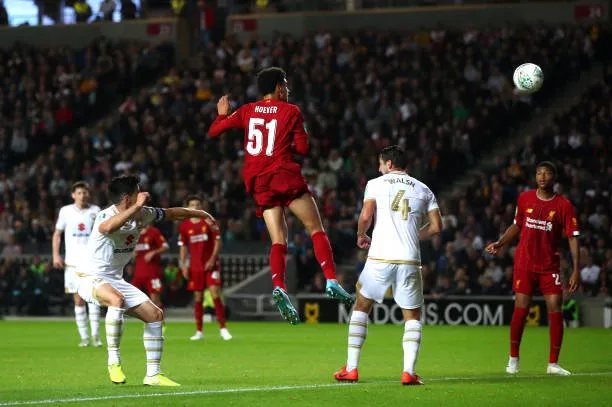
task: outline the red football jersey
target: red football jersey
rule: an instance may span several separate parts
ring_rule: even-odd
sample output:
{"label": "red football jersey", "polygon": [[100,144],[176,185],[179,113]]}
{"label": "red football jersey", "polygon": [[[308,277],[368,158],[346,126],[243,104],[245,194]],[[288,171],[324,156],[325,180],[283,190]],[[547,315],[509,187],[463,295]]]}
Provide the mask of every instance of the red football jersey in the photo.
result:
{"label": "red football jersey", "polygon": [[148,263],[144,259],[145,255],[151,251],[159,249],[163,246],[167,246],[166,240],[159,229],[149,226],[141,234],[137,244],[134,250],[136,258],[135,267],[135,274],[140,274],[152,277],[161,277],[161,259],[159,255],[154,256],[152,260]]}
{"label": "red football jersey", "polygon": [[568,237],[579,236],[578,225],[573,206],[567,199],[558,195],[553,196],[550,200],[544,200],[538,197],[535,189],[520,194],[517,204],[514,223],[521,227],[520,239],[515,256],[515,269],[522,269],[538,273],[555,273],[559,271],[560,264],[558,247],[563,233]]}
{"label": "red football jersey", "polygon": [[194,222],[189,218],[180,224],[179,229],[179,235],[178,246],[187,245],[190,255],[190,270],[203,271],[206,263],[210,258],[213,252],[214,246],[216,241],[221,239],[219,227],[213,219],[201,220]]}
{"label": "red football jersey", "polygon": [[297,106],[283,101],[266,99],[254,103],[250,103],[242,106],[229,116],[218,116],[209,129],[209,134],[212,138],[231,128],[241,128],[245,130],[244,142],[245,150],[245,160],[243,170],[245,184],[247,192],[252,192],[252,182],[255,176],[265,174],[274,171],[285,163],[290,162],[294,164],[293,156],[294,152],[305,155],[308,151],[308,134],[301,112]]}

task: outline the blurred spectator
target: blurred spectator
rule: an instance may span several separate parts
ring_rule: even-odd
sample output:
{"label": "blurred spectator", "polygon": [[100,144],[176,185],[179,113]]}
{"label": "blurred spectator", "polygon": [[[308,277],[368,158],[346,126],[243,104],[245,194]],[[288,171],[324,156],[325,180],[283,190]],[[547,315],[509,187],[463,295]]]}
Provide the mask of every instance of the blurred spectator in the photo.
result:
{"label": "blurred spectator", "polygon": [[92,15],[92,10],[89,4],[84,0],[75,0],[73,7],[76,15],[76,19],[77,23],[86,23]]}
{"label": "blurred spectator", "polygon": [[9,23],[9,17],[3,0],[0,0],[0,26],[7,26]]}
{"label": "blurred spectator", "polygon": [[136,19],[136,15],[138,11],[136,6],[134,2],[131,0],[121,0],[121,19],[124,20],[131,20]]}
{"label": "blurred spectator", "polygon": [[100,3],[99,10],[99,14],[98,18],[103,21],[112,21],[113,19],[113,15],[115,11],[116,7],[116,1],[114,0],[104,0]]}

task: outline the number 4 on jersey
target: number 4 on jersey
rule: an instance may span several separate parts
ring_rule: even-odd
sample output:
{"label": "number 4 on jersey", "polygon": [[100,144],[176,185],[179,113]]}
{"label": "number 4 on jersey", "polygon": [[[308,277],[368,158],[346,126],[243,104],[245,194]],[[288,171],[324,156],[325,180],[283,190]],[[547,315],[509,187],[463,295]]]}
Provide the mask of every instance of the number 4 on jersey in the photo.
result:
{"label": "number 4 on jersey", "polygon": [[267,129],[267,143],[265,153],[268,156],[272,156],[274,147],[277,124],[277,120],[273,119],[266,123],[264,119],[260,118],[251,118],[249,122],[246,150],[250,155],[257,156],[262,152],[263,146],[263,133],[260,127],[263,126]]}
{"label": "number 4 on jersey", "polygon": [[410,208],[408,199],[402,199],[406,191],[404,190],[399,190],[395,196],[392,202],[391,209],[392,211],[396,212],[400,211],[400,204],[401,207],[402,220],[407,220],[410,212],[411,212],[411,208]]}

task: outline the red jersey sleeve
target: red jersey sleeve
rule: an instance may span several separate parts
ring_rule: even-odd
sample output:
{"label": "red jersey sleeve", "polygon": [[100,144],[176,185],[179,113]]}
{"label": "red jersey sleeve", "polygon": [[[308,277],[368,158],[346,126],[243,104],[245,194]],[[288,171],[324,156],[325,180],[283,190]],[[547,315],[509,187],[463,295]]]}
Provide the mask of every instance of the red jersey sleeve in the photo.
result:
{"label": "red jersey sleeve", "polygon": [[211,125],[209,129],[209,137],[215,137],[223,133],[229,129],[234,128],[243,128],[242,107],[234,112],[228,116],[223,115],[219,115]]}
{"label": "red jersey sleeve", "polygon": [[188,241],[186,232],[185,231],[184,223],[181,223],[179,226],[178,246],[188,245],[187,244]]}
{"label": "red jersey sleeve", "polygon": [[575,237],[580,235],[578,224],[573,205],[568,200],[564,209],[563,219],[565,231],[567,237]]}
{"label": "red jersey sleeve", "polygon": [[207,219],[206,222],[209,225],[210,229],[211,237],[211,241],[214,241],[221,240],[221,236],[220,229],[217,223],[214,219]]}
{"label": "red jersey sleeve", "polygon": [[516,207],[515,211],[514,224],[522,228],[522,226],[524,223],[524,212],[525,214],[524,205],[524,197],[525,197],[524,193],[521,193],[518,198]]}
{"label": "red jersey sleeve", "polygon": [[308,153],[309,147],[308,142],[308,138],[309,134],[302,115],[300,110],[296,107],[294,122],[293,127],[293,132],[295,145],[295,149],[298,154],[304,155]]}
{"label": "red jersey sleeve", "polygon": [[158,230],[156,240],[157,240],[158,248],[165,247],[163,246],[168,246],[167,242],[161,231]]}

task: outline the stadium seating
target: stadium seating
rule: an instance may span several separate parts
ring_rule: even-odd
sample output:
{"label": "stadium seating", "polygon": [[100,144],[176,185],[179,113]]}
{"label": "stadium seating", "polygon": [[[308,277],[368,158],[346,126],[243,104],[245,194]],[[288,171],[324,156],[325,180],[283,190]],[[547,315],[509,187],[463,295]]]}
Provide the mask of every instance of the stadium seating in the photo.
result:
{"label": "stadium seating", "polygon": [[[187,194],[197,192],[209,199],[211,212],[221,221],[224,242],[266,240],[265,227],[254,215],[254,204],[244,192],[241,175],[242,137],[230,134],[211,141],[205,134],[216,113],[216,98],[229,93],[236,107],[257,97],[253,76],[262,67],[278,64],[287,68],[291,87],[291,101],[300,105],[311,130],[311,152],[303,161],[303,170],[317,198],[338,261],[355,262],[354,236],[362,192],[367,180],[377,175],[376,150],[393,142],[405,146],[410,156],[410,173],[437,189],[477,161],[493,140],[508,136],[529,112],[513,94],[509,80],[513,67],[527,58],[540,64],[547,75],[546,86],[534,98],[540,107],[553,97],[561,84],[576,77],[589,65],[593,52],[588,32],[578,27],[523,26],[485,30],[379,33],[370,31],[338,36],[319,33],[300,41],[284,37],[267,44],[259,39],[241,46],[230,39],[200,51],[198,67],[171,69],[152,87],[124,100],[115,124],[63,138],[60,145],[39,156],[35,162],[18,166],[11,175],[0,175],[0,195],[5,196],[0,212],[0,243],[9,254],[48,246],[56,210],[70,198],[58,185],[81,178],[92,184],[94,201],[105,204],[103,188],[112,176],[127,173],[139,174],[144,188],[152,193],[156,206],[181,205]],[[423,250],[426,291],[439,295],[475,293],[494,294],[509,291],[510,256],[496,262],[481,253],[486,242],[496,239],[501,229],[511,221],[517,192],[529,184],[534,161],[552,151],[557,126],[570,126],[563,115],[529,143],[512,150],[498,174],[482,174],[461,197],[442,203],[446,230]],[[293,218],[288,218],[290,250],[297,256],[301,288],[316,290],[315,273],[318,268],[310,243]],[[593,126],[610,126],[609,102],[603,98],[575,107],[584,132],[583,147],[598,139],[588,133]],[[564,177],[593,162],[577,158],[565,160],[565,151],[555,151]],[[164,224],[161,229],[174,247],[177,225]],[[581,201],[575,203],[587,220],[595,210]],[[604,161],[601,174],[609,172]],[[609,173],[599,182],[611,181]],[[47,170],[47,177],[36,176]],[[27,185],[25,191],[14,186]]]}

